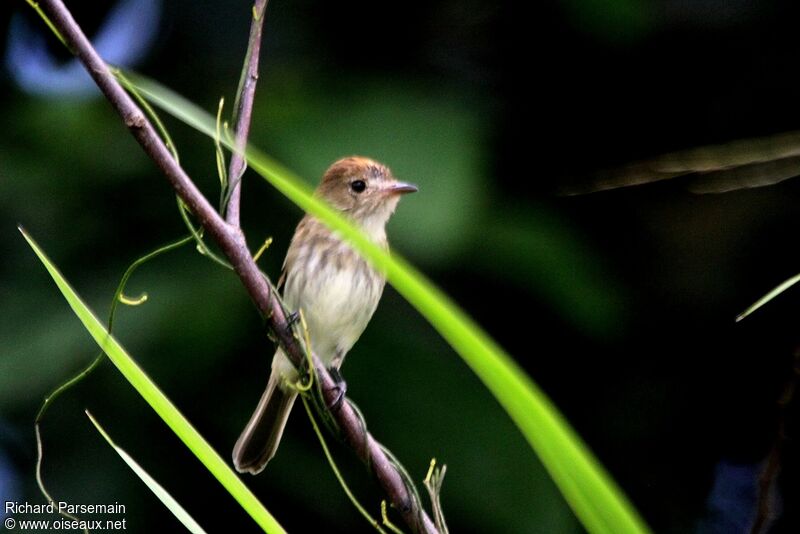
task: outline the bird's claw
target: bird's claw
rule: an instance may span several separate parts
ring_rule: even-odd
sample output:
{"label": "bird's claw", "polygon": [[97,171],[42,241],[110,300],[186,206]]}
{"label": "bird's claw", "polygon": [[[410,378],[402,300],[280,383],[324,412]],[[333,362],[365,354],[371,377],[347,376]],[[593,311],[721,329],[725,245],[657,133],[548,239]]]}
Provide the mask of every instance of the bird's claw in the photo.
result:
{"label": "bird's claw", "polygon": [[346,396],[347,385],[338,368],[330,368],[329,372],[335,384],[332,389],[336,391],[336,397],[333,401],[328,403],[328,408],[331,412],[335,412],[339,410]]}
{"label": "bird's claw", "polygon": [[286,323],[286,327],[287,331],[291,333],[293,327],[295,323],[297,323],[300,318],[300,314],[299,311],[295,311],[288,314]]}

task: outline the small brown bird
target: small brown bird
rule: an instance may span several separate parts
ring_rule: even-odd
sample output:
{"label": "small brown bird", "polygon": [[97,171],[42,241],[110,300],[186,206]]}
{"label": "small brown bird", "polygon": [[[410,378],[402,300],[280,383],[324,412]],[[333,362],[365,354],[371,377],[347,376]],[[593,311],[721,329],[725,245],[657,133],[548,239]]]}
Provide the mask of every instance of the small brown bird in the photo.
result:
{"label": "small brown bird", "polygon": [[[323,223],[307,214],[298,225],[287,253],[278,287],[283,289],[284,302],[290,310],[302,310],[306,321],[313,351],[336,376],[345,356],[365,329],[377,306],[385,284],[385,278],[371,266]],[[315,193],[349,218],[375,243],[388,248],[385,226],[403,194],[418,191],[416,186],[396,180],[388,168],[370,159],[353,156],[336,161],[325,173]],[[279,348],[274,356],[268,385],[256,409],[234,447],[232,459],[238,472],[260,473],[275,453],[297,394],[293,386],[299,376],[288,358]]]}

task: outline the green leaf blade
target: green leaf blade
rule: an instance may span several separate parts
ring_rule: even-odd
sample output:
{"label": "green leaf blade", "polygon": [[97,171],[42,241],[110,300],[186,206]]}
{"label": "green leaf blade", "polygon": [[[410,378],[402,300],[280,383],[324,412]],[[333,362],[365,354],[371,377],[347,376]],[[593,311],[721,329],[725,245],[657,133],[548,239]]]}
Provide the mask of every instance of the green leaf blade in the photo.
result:
{"label": "green leaf blade", "polygon": [[800,274],[797,274],[781,283],[759,299],[736,317],[736,323],[747,317],[790,288],[800,282]]}
{"label": "green leaf blade", "polygon": [[67,281],[34,240],[20,227],[21,233],[45,267],[73,311],[94,340],[134,388],[172,430],[265,532],[280,534],[285,532],[277,521],[258,500],[209,444],[185,418],[128,354],[113,336],[109,335],[103,324],[83,302]]}
{"label": "green leaf blade", "polygon": [[123,449],[117,445],[92,415],[86,410],[86,414],[99,433],[131,469],[148,487],[156,496],[192,534],[206,534],[205,530],[201,527],[181,505],[143,468]]}
{"label": "green leaf blade", "polygon": [[584,525],[592,532],[648,532],[648,528],[607,473],[549,399],[508,354],[499,346],[449,299],[408,265],[399,262],[402,269],[394,274],[400,283],[393,282],[393,286],[428,319],[480,378],[504,408],[542,460],[545,466]]}
{"label": "green leaf blade", "polygon": [[[249,165],[279,191],[305,211],[314,215],[345,238],[373,265],[386,273],[387,279],[400,294],[417,309],[456,351],[487,387],[506,411],[539,457],[574,511],[586,528],[593,533],[635,534],[651,532],[622,492],[553,404],[508,354],[504,351],[450,299],[401,257],[389,254],[373,243],[358,229],[313,194],[308,185],[286,168],[250,144],[244,152]],[[212,138],[214,134],[214,122],[210,115],[182,97],[150,80],[128,74],[138,89],[162,109]],[[229,142],[228,149],[237,150]]]}

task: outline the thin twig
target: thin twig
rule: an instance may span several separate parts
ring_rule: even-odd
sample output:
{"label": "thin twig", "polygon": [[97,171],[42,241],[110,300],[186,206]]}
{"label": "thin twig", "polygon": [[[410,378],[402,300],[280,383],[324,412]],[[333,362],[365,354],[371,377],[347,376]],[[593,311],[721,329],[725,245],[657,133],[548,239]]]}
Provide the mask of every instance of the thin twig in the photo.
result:
{"label": "thin twig", "polygon": [[246,162],[243,156],[243,152],[249,135],[255,91],[258,79],[259,61],[262,31],[268,0],[255,0],[252,10],[251,24],[247,50],[234,105],[235,112],[234,121],[234,136],[236,149],[231,156],[228,174],[228,186],[230,191],[226,209],[226,221],[233,226],[240,226],[240,213],[241,179],[246,169]]}
{"label": "thin twig", "polygon": [[[216,241],[234,269],[251,298],[267,322],[271,334],[280,345],[284,352],[297,367],[303,367],[307,357],[305,347],[293,326],[287,320],[287,314],[277,293],[267,277],[259,270],[251,255],[242,232],[238,226],[229,224],[218,214],[181,167],[177,164],[149,121],[116,80],[90,43],[61,0],[41,0],[40,5],[106,97],[121,117],[132,134],[166,177],[176,192],[204,228]],[[338,402],[339,409],[330,412],[340,429],[344,440],[373,472],[392,504],[413,532],[434,534],[438,531],[400,472],[381,446],[364,428],[363,420],[348,402],[341,402],[339,388],[319,359],[312,355],[316,376],[326,401],[330,407]]]}

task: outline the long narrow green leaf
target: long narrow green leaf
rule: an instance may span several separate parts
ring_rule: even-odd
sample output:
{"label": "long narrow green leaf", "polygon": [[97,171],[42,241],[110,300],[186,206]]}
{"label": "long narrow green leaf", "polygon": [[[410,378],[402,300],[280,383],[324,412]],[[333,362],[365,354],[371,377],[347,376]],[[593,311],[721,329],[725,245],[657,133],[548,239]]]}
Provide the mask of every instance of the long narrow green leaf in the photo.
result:
{"label": "long narrow green leaf", "polygon": [[212,474],[240,504],[264,531],[270,533],[281,533],[285,532],[281,526],[208,443],[185,418],[128,354],[115,338],[108,333],[103,324],[86,305],[36,243],[21,227],[21,232],[43,264],[76,315],[101,349],[105,352],[122,374],[153,409]]}
{"label": "long narrow green leaf", "polygon": [[760,308],[791,287],[800,282],[800,274],[797,274],[778,285],[750,306],[743,312],[736,317],[736,321],[739,322]]}
{"label": "long narrow green leaf", "polygon": [[117,453],[123,460],[157,497],[192,534],[206,534],[206,532],[176,500],[128,454],[125,450],[118,446],[92,415],[88,410],[85,413],[97,430],[106,441]]}
{"label": "long narrow green leaf", "polygon": [[[473,370],[504,408],[538,455],[583,525],[592,533],[646,533],[649,529],[622,492],[543,392],[499,346],[453,302],[419,272],[396,254],[390,255],[374,244],[347,220],[313,195],[309,187],[290,171],[249,144],[245,153],[249,166],[260,174],[278,190],[304,210],[316,216],[342,235],[366,258],[379,269],[385,272],[388,280],[439,332]],[[155,104],[213,139],[215,130],[213,118],[198,107],[171,91],[149,80],[128,74],[137,89]],[[227,143],[231,151],[236,148]]]}

